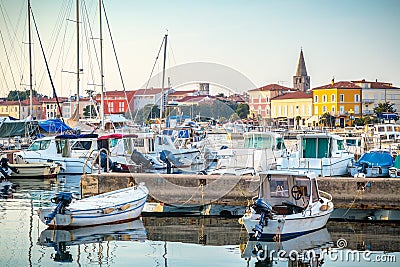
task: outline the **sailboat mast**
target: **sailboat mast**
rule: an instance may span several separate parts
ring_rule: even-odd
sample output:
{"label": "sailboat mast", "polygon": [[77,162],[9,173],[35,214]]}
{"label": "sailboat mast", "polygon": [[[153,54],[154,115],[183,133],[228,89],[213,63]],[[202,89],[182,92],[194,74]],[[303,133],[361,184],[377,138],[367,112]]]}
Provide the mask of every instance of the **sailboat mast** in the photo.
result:
{"label": "sailboat mast", "polygon": [[102,15],[101,11],[102,7],[102,0],[99,0],[99,21],[100,41],[100,64],[101,84],[101,97],[100,110],[101,130],[104,130],[105,125],[104,124],[104,83],[103,64],[103,46],[102,27]]}
{"label": "sailboat mast", "polygon": [[79,64],[80,58],[79,53],[80,55],[79,46],[79,41],[80,37],[79,30],[79,0],[76,0],[76,27],[77,35],[76,39],[77,55],[76,71],[77,79],[77,89],[76,104],[76,108],[78,112],[79,115],[80,113],[79,101],[80,87],[80,69]]}
{"label": "sailboat mast", "polygon": [[32,79],[33,76],[32,71],[32,50],[31,31],[31,17],[30,13],[31,9],[30,0],[28,0],[28,35],[29,55],[29,78],[30,98],[30,103],[29,114],[27,114],[32,116],[33,119],[33,100]]}
{"label": "sailboat mast", "polygon": [[[166,33],[164,39],[164,52],[163,65],[162,82],[161,98],[160,111],[160,120],[162,121],[163,116],[163,112],[165,108],[164,101],[165,100],[164,93],[165,74],[166,58],[167,42],[168,34],[169,33]],[[160,125],[161,127],[161,123],[160,121]]]}

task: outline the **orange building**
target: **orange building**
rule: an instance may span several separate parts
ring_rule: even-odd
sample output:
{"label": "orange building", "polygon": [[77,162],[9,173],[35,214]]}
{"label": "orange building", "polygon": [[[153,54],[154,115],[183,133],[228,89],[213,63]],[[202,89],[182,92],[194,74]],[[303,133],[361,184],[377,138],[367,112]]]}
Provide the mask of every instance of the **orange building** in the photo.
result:
{"label": "orange building", "polygon": [[336,82],[332,81],[332,83],[312,89],[313,95],[314,115],[321,117],[323,114],[328,113],[336,117],[336,124],[342,127],[346,125],[351,125],[351,122],[354,118],[361,117],[361,87],[351,82],[344,81]]}

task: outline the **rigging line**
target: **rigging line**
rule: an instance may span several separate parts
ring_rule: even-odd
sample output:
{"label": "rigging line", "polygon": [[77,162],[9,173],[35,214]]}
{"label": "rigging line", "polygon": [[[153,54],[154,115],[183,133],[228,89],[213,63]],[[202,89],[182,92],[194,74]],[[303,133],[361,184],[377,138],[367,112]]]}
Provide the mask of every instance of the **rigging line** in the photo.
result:
{"label": "rigging line", "polygon": [[103,0],[101,0],[101,2],[103,9],[110,37],[111,42],[112,44],[113,50],[115,57],[119,73],[123,89],[127,103],[127,109],[129,114],[131,113],[131,109],[129,104],[125,86],[123,78],[121,69],[116,51],[115,45],[111,32],[111,30],[108,18],[106,11],[105,5]]}
{"label": "rigging line", "polygon": [[[12,70],[10,60],[5,44],[3,36],[1,29],[0,30],[0,37],[2,41],[2,42],[5,52],[7,60],[10,70],[12,78],[12,80],[14,84],[15,90],[17,89],[17,86],[16,86],[14,74]],[[19,97],[18,95],[18,99],[19,101]],[[9,87],[8,89],[10,89]]]}
{"label": "rigging line", "polygon": [[[47,47],[46,48],[47,51],[51,51],[49,53],[49,60],[51,60],[52,59],[55,48],[60,35],[62,31],[61,30],[63,23],[62,23],[65,19],[67,14],[68,6],[66,5],[62,5],[58,14],[55,25],[50,37],[50,40]],[[44,77],[45,76],[43,72],[44,72],[43,67],[42,68],[39,72],[39,76],[41,76],[39,84],[39,87],[41,87],[43,83]],[[57,73],[58,66],[61,59],[58,56],[58,60],[56,64],[55,72]],[[68,4],[68,1],[66,2],[63,1],[63,4],[66,3]]]}
{"label": "rigging line", "polygon": [[[82,16],[83,23],[84,29],[84,34],[86,38],[86,43],[88,54],[88,66],[90,66],[90,73],[93,83],[95,83],[95,76],[94,72],[92,55],[90,47],[90,40],[91,38],[93,42],[93,37],[90,25],[89,18],[86,7],[85,2],[83,2],[83,8],[85,11],[85,15],[87,16]],[[95,54],[97,58],[97,53],[95,45],[93,43],[94,51]],[[88,36],[88,27],[89,29],[90,36]]]}
{"label": "rigging line", "polygon": [[[14,60],[16,61],[18,68],[18,69],[21,73],[22,71],[21,65],[18,64],[18,57],[15,52],[14,47],[15,40],[17,40],[16,31],[18,31],[20,21],[23,8],[21,6],[20,10],[20,14],[18,19],[17,22],[16,30],[15,31],[11,31],[8,26],[8,25],[12,25],[12,24],[7,12],[4,12],[4,8],[1,4],[0,7],[0,9],[4,20],[7,34],[10,45],[11,51],[13,52],[12,55]],[[21,47],[21,45],[18,46]]]}
{"label": "rigging line", "polygon": [[[165,37],[163,37],[163,40],[160,47],[154,63],[150,74],[145,87],[145,91],[147,90],[149,83],[154,71],[156,65],[160,54],[163,47],[165,41]],[[135,114],[135,115],[133,119],[135,121],[139,112],[138,113],[139,109]]]}
{"label": "rigging line", "polygon": [[45,54],[41,40],[36,22],[32,9],[30,9],[30,10],[34,24],[38,38],[38,39],[41,49],[45,63],[50,81],[51,85],[53,89],[53,92],[56,99],[57,104],[61,118],[64,123],[64,119],[62,115],[62,111],[61,108],[54,85],[51,75],[49,67]]}

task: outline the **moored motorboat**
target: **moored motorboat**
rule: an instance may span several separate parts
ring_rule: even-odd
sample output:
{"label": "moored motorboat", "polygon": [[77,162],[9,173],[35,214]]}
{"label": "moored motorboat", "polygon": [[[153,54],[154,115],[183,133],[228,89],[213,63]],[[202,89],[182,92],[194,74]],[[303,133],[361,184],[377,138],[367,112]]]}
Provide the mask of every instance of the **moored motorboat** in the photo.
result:
{"label": "moored motorboat", "polygon": [[298,172],[270,171],[266,174],[262,174],[258,198],[242,218],[242,220],[251,238],[261,239],[276,236],[281,238],[305,234],[319,229],[325,226],[334,208],[331,195],[318,189],[317,181],[315,173],[311,172]]}
{"label": "moored motorboat", "polygon": [[72,199],[72,193],[68,192],[59,192],[51,201],[57,205],[55,206],[38,209],[38,215],[42,222],[49,226],[56,227],[76,227],[91,226],[114,223],[119,223],[135,219],[140,216],[148,195],[148,189],[143,183],[139,185],[118,190],[78,200]]}
{"label": "moored motorboat", "polygon": [[381,149],[375,149],[367,152],[362,155],[360,159],[356,162],[352,162],[352,163],[349,167],[349,172],[351,176],[358,175],[360,174],[364,177],[389,177],[389,169],[394,166],[393,158],[389,150]]}

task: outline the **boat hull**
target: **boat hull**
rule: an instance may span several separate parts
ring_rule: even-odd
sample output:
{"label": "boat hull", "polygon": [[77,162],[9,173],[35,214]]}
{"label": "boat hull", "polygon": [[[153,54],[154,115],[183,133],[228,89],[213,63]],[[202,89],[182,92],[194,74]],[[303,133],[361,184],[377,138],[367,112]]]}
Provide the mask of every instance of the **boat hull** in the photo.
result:
{"label": "boat hull", "polygon": [[11,176],[15,178],[48,178],[55,177],[59,174],[61,165],[54,163],[28,163],[26,164],[8,164],[12,167],[14,167],[18,169],[19,173],[12,173]]}
{"label": "boat hull", "polygon": [[[280,234],[281,238],[290,238],[312,232],[322,228],[325,226],[328,220],[333,209],[331,211],[322,213],[323,214],[312,216],[303,216],[302,214],[290,215],[286,216],[286,218],[283,216],[276,216],[272,219],[268,220],[268,224],[263,228],[263,232],[261,236],[262,239],[268,239]],[[249,216],[243,216],[243,222],[250,237],[250,238],[254,238],[254,233],[253,229],[259,224],[259,217]]]}
{"label": "boat hull", "polygon": [[[115,223],[120,223],[136,219],[140,216],[147,199],[148,193],[148,189],[144,185],[140,185],[136,188],[128,188],[76,201],[71,203],[69,207],[67,207],[64,214],[59,213],[49,222],[46,221],[50,218],[50,214],[54,211],[54,207],[43,208],[38,210],[38,215],[42,222],[52,227],[77,227],[92,226]],[[121,193],[125,193],[126,195],[118,199]],[[111,201],[104,201],[107,197]],[[128,192],[129,190],[135,191],[137,192]],[[126,197],[130,197],[127,201]],[[118,202],[114,202],[116,198]]]}

